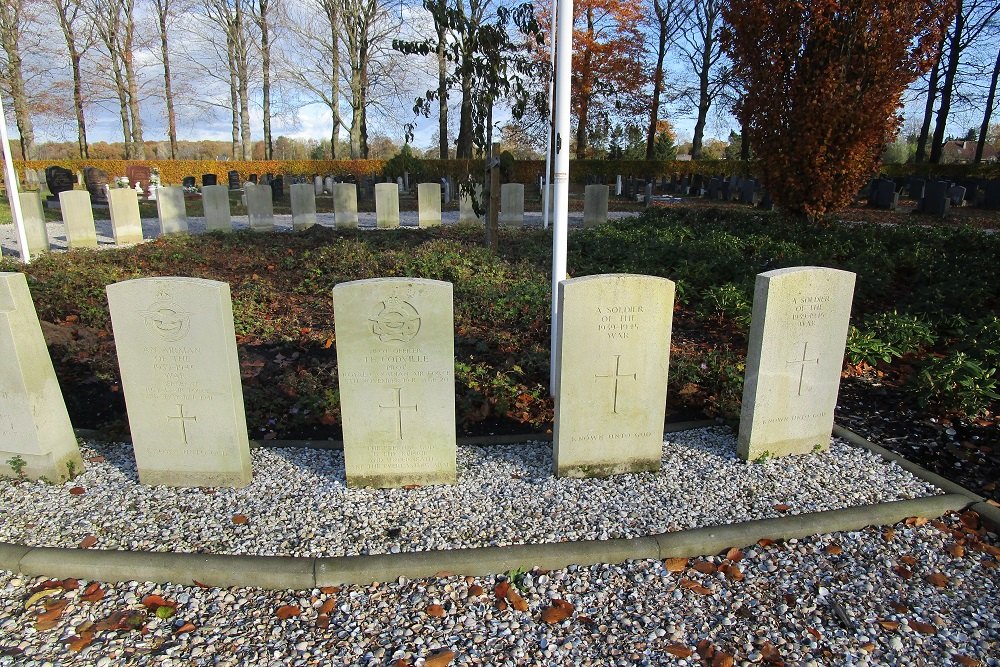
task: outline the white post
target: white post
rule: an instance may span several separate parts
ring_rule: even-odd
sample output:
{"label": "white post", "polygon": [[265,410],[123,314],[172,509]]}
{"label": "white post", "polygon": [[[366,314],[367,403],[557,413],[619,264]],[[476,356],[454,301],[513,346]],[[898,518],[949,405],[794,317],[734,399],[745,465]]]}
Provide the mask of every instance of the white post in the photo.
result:
{"label": "white post", "polygon": [[555,40],[557,19],[557,0],[551,0],[550,9],[551,24],[550,29],[550,78],[548,84],[548,95],[550,102],[546,142],[546,155],[545,172],[542,184],[541,196],[543,211],[543,229],[548,229],[550,213],[553,203],[549,187],[551,176],[552,137],[554,105],[553,100],[553,88],[555,76],[556,50]]}
{"label": "white post", "polygon": [[27,240],[22,213],[20,205],[17,177],[13,163],[13,158],[10,152],[9,140],[2,100],[0,98],[0,142],[2,142],[2,152],[5,164],[5,174],[6,188],[13,219],[16,228],[21,258],[27,264],[30,260]]}
{"label": "white post", "polygon": [[557,24],[557,67],[555,81],[555,164],[553,182],[554,188],[552,289],[550,363],[550,393],[554,395],[558,374],[559,344],[557,327],[558,317],[558,284],[566,278],[566,264],[568,217],[568,198],[571,70],[572,54],[573,0],[561,0],[558,7]]}

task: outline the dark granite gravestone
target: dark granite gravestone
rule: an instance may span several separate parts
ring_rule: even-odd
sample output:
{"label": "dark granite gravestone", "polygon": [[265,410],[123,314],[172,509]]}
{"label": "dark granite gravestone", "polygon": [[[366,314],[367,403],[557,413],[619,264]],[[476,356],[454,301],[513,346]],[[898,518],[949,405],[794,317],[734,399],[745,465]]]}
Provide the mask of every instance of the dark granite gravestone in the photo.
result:
{"label": "dark granite gravestone", "polygon": [[712,200],[717,200],[720,196],[722,185],[721,179],[717,177],[712,177],[709,181],[706,189],[705,190],[705,198]]}
{"label": "dark granite gravestone", "polygon": [[230,190],[237,190],[241,188],[242,184],[240,180],[240,176],[238,171],[232,170],[228,172],[228,186]]}
{"label": "dark granite gravestone", "polygon": [[277,200],[283,197],[284,193],[284,178],[281,174],[272,178],[270,182],[270,186],[272,190],[272,196],[273,200]]}
{"label": "dark granite gravestone", "polygon": [[874,184],[871,196],[869,198],[870,204],[879,209],[886,210],[896,210],[898,202],[898,193],[896,192],[894,180],[886,179],[877,179]]}
{"label": "dark granite gravestone", "polygon": [[950,187],[950,183],[943,181],[929,181],[925,187],[925,194],[920,207],[922,213],[943,217],[949,212],[951,201],[948,194]]}
{"label": "dark granite gravestone", "polygon": [[968,206],[976,206],[977,204],[985,182],[979,179],[974,179],[959,183],[966,188],[965,201]]}
{"label": "dark granite gravestone", "polygon": [[755,203],[756,183],[754,179],[746,179],[741,182],[739,199],[740,203],[753,205]]}
{"label": "dark granite gravestone", "polygon": [[983,207],[990,210],[1000,210],[1000,179],[992,179],[985,184],[984,189],[984,196]]}
{"label": "dark granite gravestone", "polygon": [[194,176],[185,176],[182,180],[182,187],[186,189],[189,188],[194,188],[196,184],[196,180]]}
{"label": "dark granite gravestone", "polygon": [[58,194],[61,192],[72,190],[75,181],[75,177],[72,171],[58,166],[50,166],[45,169],[45,178],[48,189],[51,194],[50,199],[58,200]]}
{"label": "dark granite gravestone", "polygon": [[773,201],[770,196],[766,191],[761,191],[761,200],[757,207],[763,210],[770,211],[774,209],[774,205]]}
{"label": "dark granite gravestone", "polygon": [[248,181],[252,183],[257,184],[258,182],[258,175],[255,173],[253,173],[248,176]]}
{"label": "dark granite gravestone", "polygon": [[649,206],[652,200],[654,184],[653,180],[648,180],[645,185],[644,194],[644,205]]}
{"label": "dark granite gravestone", "polygon": [[273,173],[267,172],[263,177],[260,182],[264,185],[270,185],[274,177]]}
{"label": "dark granite gravestone", "polygon": [[953,185],[948,191],[948,195],[952,206],[959,207],[963,206],[966,198],[967,189],[963,186],[959,185]]}
{"label": "dark granite gravestone", "polygon": [[84,170],[84,181],[93,203],[106,203],[108,198],[106,189],[109,183],[109,179],[106,172],[95,167],[86,167]]}
{"label": "dark granite gravestone", "polygon": [[915,177],[910,177],[908,185],[908,197],[915,201],[920,202],[924,195],[924,190],[926,181],[923,179]]}
{"label": "dark granite gravestone", "polygon": [[690,183],[687,175],[682,177],[678,186],[678,193],[682,195],[686,195],[690,194]]}
{"label": "dark granite gravestone", "polygon": [[203,174],[201,177],[201,183],[203,187],[217,185],[217,175],[213,173],[214,174]]}

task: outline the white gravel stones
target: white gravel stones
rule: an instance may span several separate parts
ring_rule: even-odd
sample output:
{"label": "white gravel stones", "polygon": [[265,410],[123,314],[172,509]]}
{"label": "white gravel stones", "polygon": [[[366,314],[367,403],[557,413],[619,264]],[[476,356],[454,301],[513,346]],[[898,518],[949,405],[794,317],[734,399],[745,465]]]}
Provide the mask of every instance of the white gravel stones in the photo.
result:
{"label": "white gravel stones", "polygon": [[[608,479],[558,479],[551,475],[551,446],[547,443],[458,448],[458,485],[386,490],[347,489],[342,452],[291,448],[253,450],[253,483],[242,489],[181,489],[139,486],[130,445],[90,443],[82,449],[89,466],[84,474],[61,486],[24,482],[0,481],[0,541],[42,546],[74,547],[91,534],[97,539],[96,548],[113,549],[312,557],[405,552],[471,547],[644,536],[648,534],[941,494],[938,489],[868,451],[834,440],[829,452],[746,464],[736,457],[734,436],[728,428],[709,428],[670,434],[664,445],[662,472],[621,475]],[[246,516],[245,524],[232,521],[238,515]],[[790,506],[784,513],[774,506]]]}

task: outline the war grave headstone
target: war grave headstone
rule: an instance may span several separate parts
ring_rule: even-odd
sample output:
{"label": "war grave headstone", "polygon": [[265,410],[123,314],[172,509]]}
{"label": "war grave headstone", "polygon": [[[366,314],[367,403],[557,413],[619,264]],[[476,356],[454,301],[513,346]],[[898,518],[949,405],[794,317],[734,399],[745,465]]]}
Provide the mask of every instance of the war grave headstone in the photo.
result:
{"label": "war grave headstone", "polygon": [[357,191],[357,186],[353,183],[335,183],[333,189],[333,200],[335,216],[335,227],[357,228],[359,223]]}
{"label": "war grave headstone", "polygon": [[29,254],[33,256],[50,250],[50,246],[44,212],[40,194],[34,191],[19,192],[19,198]]}
{"label": "war grave headstone", "polygon": [[84,465],[28,288],[25,275],[18,272],[0,273],[0,354],[5,361],[0,366],[0,476],[18,477],[17,462],[24,462],[20,473],[29,479],[36,480],[43,477],[54,483],[70,478],[77,472],[83,472]]}
{"label": "war grave headstone", "polygon": [[583,224],[584,228],[597,226],[606,223],[608,219],[609,189],[607,185],[599,185],[586,185],[585,194]]}
{"label": "war grave headstone", "polygon": [[158,188],[157,207],[160,230],[161,235],[188,233],[188,226],[183,188],[176,186]]}
{"label": "war grave headstone", "polygon": [[112,226],[112,230],[116,245],[125,245],[143,242],[143,233],[139,208],[137,191],[127,188],[114,188],[109,191],[109,212]]}
{"label": "war grave headstone", "polygon": [[941,181],[929,181],[925,187],[925,195],[921,203],[920,210],[923,213],[943,217],[949,212],[951,203],[948,193],[950,186],[949,182]]}
{"label": "war grave headstone", "polygon": [[421,183],[417,185],[418,195],[418,226],[422,228],[442,225],[442,194],[441,185],[437,183]]}
{"label": "war grave headstone", "polygon": [[231,208],[228,188],[221,185],[210,185],[204,187],[202,191],[202,200],[206,231],[232,232]]}
{"label": "war grave headstone", "polygon": [[59,199],[62,218],[65,226],[68,249],[93,248],[98,248],[96,232],[90,195],[86,190],[64,190],[59,193]]}
{"label": "war grave headstone", "polygon": [[795,267],[760,273],[756,279],[738,442],[738,455],[745,460],[755,460],[763,456],[780,456],[826,450],[829,446],[849,323],[855,280],[855,273],[821,267]]}
{"label": "war grave headstone", "polygon": [[500,198],[501,202],[500,206],[499,221],[500,224],[517,226],[519,227],[524,225],[524,188],[523,184],[517,183],[506,183],[501,185],[500,190]]}
{"label": "war grave headstone", "polygon": [[555,424],[553,450],[555,472],[558,476],[595,477],[630,472],[659,470],[662,451],[671,330],[675,287],[672,281],[658,277],[624,274],[609,274],[577,278],[559,282],[558,352]]}
{"label": "war grave headstone", "polygon": [[241,186],[241,182],[239,172],[235,170],[232,170],[227,173],[228,181],[228,188],[231,190],[238,190]]}
{"label": "war grave headstone", "polygon": [[213,173],[201,174],[201,184],[203,188],[209,186],[214,186],[218,184],[218,178],[216,174]]}
{"label": "war grave headstone", "polygon": [[129,423],[140,481],[144,484],[188,487],[245,486],[251,479],[249,446],[229,287],[227,283],[202,279],[169,277],[136,279],[108,285],[107,292]]}
{"label": "war grave headstone", "polygon": [[456,446],[452,285],[442,281],[405,278],[382,278],[337,284],[333,291],[339,386],[342,414],[346,473],[348,486],[389,488],[408,485],[448,484],[456,482]]}
{"label": "war grave headstone", "polygon": [[398,228],[400,224],[399,203],[399,188],[396,183],[378,183],[374,185],[375,195],[375,207],[376,227],[381,229]]}
{"label": "war grave headstone", "polygon": [[315,187],[313,183],[298,183],[290,186],[290,199],[292,214],[292,226],[294,231],[302,231],[315,225],[317,220],[316,211],[316,198]]}
{"label": "war grave headstone", "polygon": [[[483,222],[483,216],[476,215],[471,194],[463,189],[459,190],[459,218],[458,222],[461,224],[478,224]],[[476,183],[473,187],[476,199],[479,203],[480,207],[484,207],[482,185]]]}
{"label": "war grave headstone", "polygon": [[57,166],[50,166],[45,169],[45,179],[47,188],[50,193],[50,198],[56,199],[61,192],[69,191],[73,190],[74,180],[73,172],[67,169]]}
{"label": "war grave headstone", "polygon": [[272,188],[267,185],[250,185],[245,188],[247,209],[250,229],[254,231],[266,232],[274,230],[273,202],[272,197]]}

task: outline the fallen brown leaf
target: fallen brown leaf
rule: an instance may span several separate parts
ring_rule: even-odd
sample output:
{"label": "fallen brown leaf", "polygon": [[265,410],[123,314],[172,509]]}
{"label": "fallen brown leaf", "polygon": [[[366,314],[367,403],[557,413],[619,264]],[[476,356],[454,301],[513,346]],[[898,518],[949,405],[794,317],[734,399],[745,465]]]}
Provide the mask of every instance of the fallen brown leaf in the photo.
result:
{"label": "fallen brown leaf", "polygon": [[79,548],[84,549],[88,549],[96,545],[98,541],[97,537],[93,535],[87,535],[78,544]]}
{"label": "fallen brown leaf", "polygon": [[179,636],[180,635],[192,632],[192,631],[196,630],[196,626],[190,622],[186,622],[175,630],[174,634]]}
{"label": "fallen brown leaf", "polygon": [[760,648],[761,654],[766,664],[777,665],[783,665],[784,662],[776,646],[769,641],[765,641],[763,645]]}
{"label": "fallen brown leaf", "polygon": [[900,627],[900,623],[896,621],[890,620],[879,620],[878,623],[880,626],[889,631],[895,631]]}
{"label": "fallen brown leaf", "polygon": [[911,609],[907,605],[897,601],[894,601],[889,604],[897,613],[906,613]]}
{"label": "fallen brown leaf", "polygon": [[85,487],[79,486],[73,486],[69,491],[70,494],[75,495],[82,495],[86,493]]}
{"label": "fallen brown leaf", "polygon": [[249,520],[248,516],[241,514],[237,514],[232,517],[232,523],[238,525],[242,525],[247,524]]}
{"label": "fallen brown leaf", "polygon": [[522,612],[528,611],[529,607],[527,602],[514,587],[509,587],[506,596],[512,607],[516,610]]}
{"label": "fallen brown leaf", "polygon": [[687,658],[694,654],[693,650],[682,644],[676,643],[667,646],[665,650],[672,655],[679,658]]}
{"label": "fallen brown leaf", "polygon": [[910,621],[909,626],[918,632],[929,635],[935,635],[937,632],[937,628],[931,624],[918,621]]}
{"label": "fallen brown leaf", "polygon": [[912,579],[913,572],[907,568],[903,566],[897,566],[892,569],[897,575],[906,580]]}
{"label": "fallen brown leaf", "polygon": [[843,553],[843,548],[839,544],[835,543],[830,543],[825,547],[824,551],[829,554],[834,555],[839,555]]}
{"label": "fallen brown leaf", "polygon": [[77,652],[81,651],[89,645],[94,640],[94,633],[90,632],[87,632],[80,635],[72,636],[65,639],[64,641],[70,651]]}
{"label": "fallen brown leaf", "polygon": [[332,613],[335,607],[336,603],[336,598],[329,598],[324,602],[320,608],[318,613],[321,615],[328,615]]}
{"label": "fallen brown leaf", "polygon": [[720,651],[716,651],[711,663],[712,667],[733,667],[734,663],[734,657],[726,652]]}
{"label": "fallen brown leaf", "polygon": [[763,538],[757,541],[758,546],[764,548],[772,546],[776,543],[773,539]]}
{"label": "fallen brown leaf", "polygon": [[914,517],[910,517],[904,520],[904,524],[907,526],[914,526],[919,527],[924,525],[928,523],[929,519],[925,517],[916,516]]}
{"label": "fallen brown leaf", "polygon": [[470,597],[477,597],[483,595],[484,591],[483,587],[477,584],[472,584],[474,585],[469,586],[468,593]]}
{"label": "fallen brown leaf", "polygon": [[89,584],[80,599],[87,602],[97,602],[104,598],[105,592],[96,582]]}
{"label": "fallen brown leaf", "polygon": [[815,639],[820,640],[822,639],[822,633],[814,628],[808,626],[807,630]]}
{"label": "fallen brown leaf", "polygon": [[546,623],[551,624],[559,623],[571,616],[575,610],[575,606],[571,603],[565,600],[559,599],[553,599],[550,605],[541,611],[541,620]]}
{"label": "fallen brown leaf", "polygon": [[500,611],[505,611],[509,605],[505,599],[500,599],[495,602],[496,608]]}
{"label": "fallen brown leaf", "polygon": [[447,614],[444,609],[441,605],[437,604],[429,604],[425,609],[425,613],[430,616],[439,618],[443,617]]}
{"label": "fallen brown leaf", "polygon": [[688,558],[669,558],[664,561],[664,564],[667,570],[674,573],[681,572],[686,569],[688,562]]}
{"label": "fallen brown leaf", "polygon": [[740,561],[743,559],[744,555],[743,551],[738,548],[733,547],[728,550],[726,554],[726,558],[731,561],[735,563]]}
{"label": "fallen brown leaf", "polygon": [[710,562],[706,560],[701,560],[696,562],[693,566],[695,570],[704,574],[711,574],[717,571],[717,566]]}
{"label": "fallen brown leaf", "polygon": [[505,599],[507,595],[510,585],[508,581],[502,581],[495,586],[494,591],[495,598],[499,600]]}
{"label": "fallen brown leaf", "polygon": [[720,569],[730,581],[740,582],[744,580],[744,576],[740,568],[734,564],[727,563],[720,566]]}
{"label": "fallen brown leaf", "polygon": [[446,650],[441,650],[427,656],[424,661],[425,667],[445,667],[451,664],[456,655],[454,651]]}
{"label": "fallen brown leaf", "polygon": [[972,510],[966,510],[960,514],[960,521],[968,530],[977,531],[981,525],[981,520],[979,514]]}
{"label": "fallen brown leaf", "polygon": [[780,503],[773,506],[776,511],[781,512],[788,512],[792,507],[791,505]]}
{"label": "fallen brown leaf", "polygon": [[330,623],[330,619],[329,615],[324,614],[320,614],[317,618],[316,623],[316,627],[322,629],[329,627]]}
{"label": "fallen brown leaf", "polygon": [[925,578],[927,582],[938,588],[944,588],[948,586],[950,582],[950,578],[940,572],[936,572],[926,576]]}
{"label": "fallen brown leaf", "polygon": [[61,581],[60,584],[63,589],[68,591],[77,589],[79,586],[79,581],[74,578],[66,578]]}
{"label": "fallen brown leaf", "polygon": [[916,558],[910,555],[905,555],[900,558],[900,561],[908,567],[914,567],[917,563]]}
{"label": "fallen brown leaf", "polygon": [[710,643],[707,639],[703,639],[697,644],[696,648],[697,654],[705,660],[709,660],[714,656],[716,649],[714,645]]}
{"label": "fallen brown leaf", "polygon": [[325,594],[335,594],[341,592],[342,588],[334,586],[326,586],[320,588],[320,591]]}
{"label": "fallen brown leaf", "polygon": [[965,548],[961,545],[956,543],[952,543],[945,549],[952,557],[956,558],[960,558],[964,557],[965,553]]}
{"label": "fallen brown leaf", "polygon": [[34,629],[39,632],[49,630],[55,628],[58,624],[58,619],[54,618],[44,619],[40,618],[35,621]]}
{"label": "fallen brown leaf", "polygon": [[164,606],[174,608],[177,606],[177,602],[168,600],[159,595],[150,594],[142,598],[141,604],[148,609],[155,612],[159,607]]}
{"label": "fallen brown leaf", "polygon": [[953,656],[955,662],[956,662],[963,667],[982,667],[983,663],[979,660],[962,654],[957,654]]}
{"label": "fallen brown leaf", "polygon": [[282,605],[275,612],[276,617],[281,620],[286,620],[300,615],[302,611],[297,605]]}
{"label": "fallen brown leaf", "polygon": [[892,541],[895,537],[895,531],[892,529],[887,529],[882,533],[882,537],[884,541],[888,542]]}

